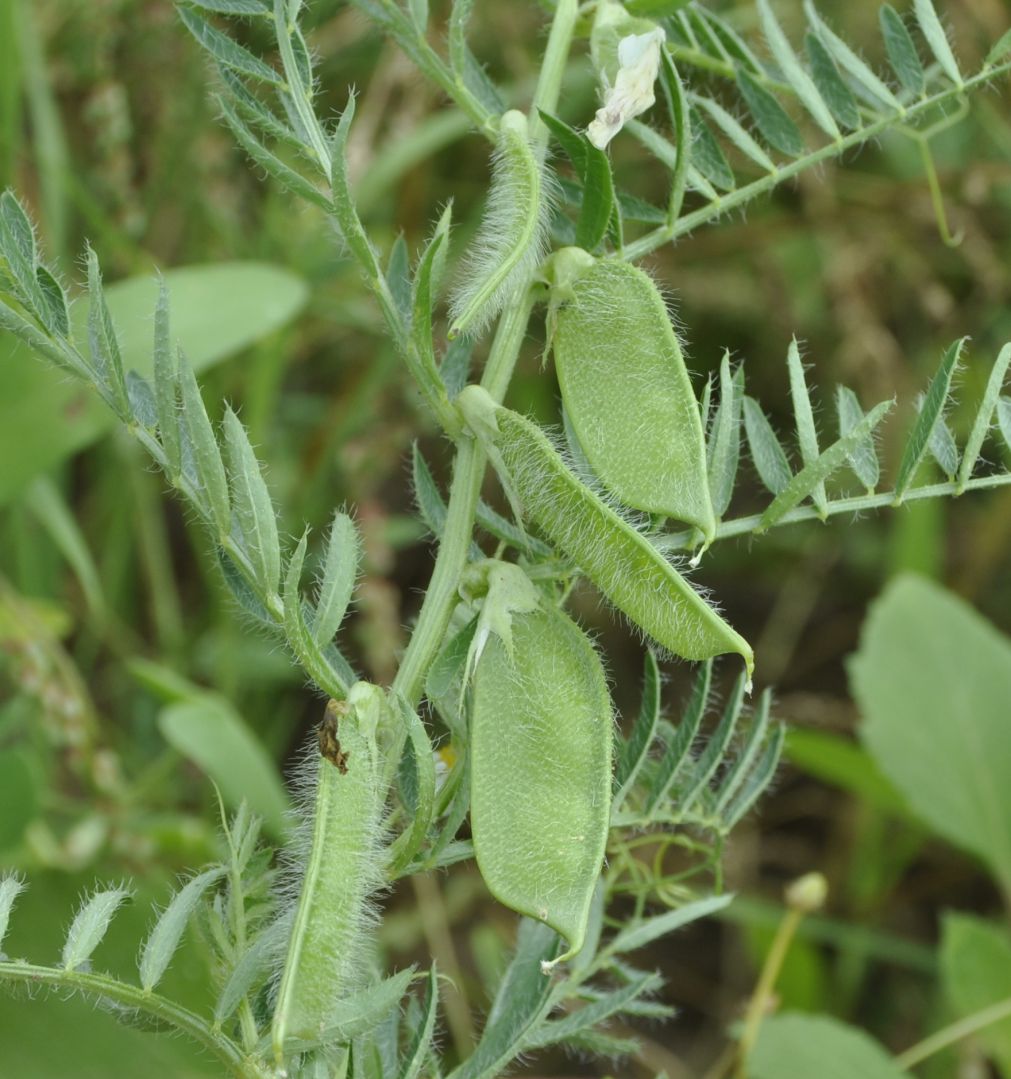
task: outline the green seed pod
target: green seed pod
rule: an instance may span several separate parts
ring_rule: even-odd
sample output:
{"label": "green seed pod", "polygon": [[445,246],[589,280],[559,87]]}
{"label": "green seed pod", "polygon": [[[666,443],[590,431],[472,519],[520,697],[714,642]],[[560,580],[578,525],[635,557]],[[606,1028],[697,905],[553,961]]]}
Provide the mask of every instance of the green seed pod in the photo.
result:
{"label": "green seed pod", "polygon": [[331,701],[320,729],[311,835],[307,850],[297,855],[302,870],[285,961],[276,997],[272,1027],[274,1053],[279,1066],[283,1068],[287,1038],[312,1039],[327,1025],[334,1007],[363,981],[365,930],[372,918],[371,895],[382,886],[385,852],[381,844],[384,792],[375,732],[386,703],[381,690],[362,681],[352,687],[346,702]]}
{"label": "green seed pod", "polygon": [[558,961],[572,958],[583,944],[594,889],[600,873],[608,834],[611,780],[612,710],[602,665],[590,641],[575,623],[556,607],[523,607],[509,616],[507,636],[489,633],[474,670],[471,757],[471,819],[476,859],[491,893],[509,908],[543,921],[566,939],[570,948]]}
{"label": "green seed pod", "polygon": [[556,367],[566,412],[593,471],[608,490],[627,506],[688,522],[699,529],[707,546],[712,541],[716,527],[706,474],[706,451],[698,405],[664,301],[652,279],[639,268],[618,259],[594,261],[567,284],[558,283],[559,299],[565,300],[556,316],[553,343]]}
{"label": "green seed pod", "polygon": [[511,494],[518,499],[526,513],[583,571],[603,594],[641,629],[671,653],[694,661],[730,652],[743,656],[750,677],[754,665],[752,649],[641,534],[589,489],[568,469],[543,432],[529,420],[499,405],[480,387],[468,386],[457,400],[467,424],[484,444]]}
{"label": "green seed pod", "polygon": [[546,196],[544,171],[530,144],[526,117],[515,109],[501,116],[499,138],[493,163],[493,176],[486,210],[478,233],[464,258],[458,287],[452,301],[450,338],[467,331],[479,333],[500,311],[519,286],[529,279],[543,256],[547,238],[550,203]]}

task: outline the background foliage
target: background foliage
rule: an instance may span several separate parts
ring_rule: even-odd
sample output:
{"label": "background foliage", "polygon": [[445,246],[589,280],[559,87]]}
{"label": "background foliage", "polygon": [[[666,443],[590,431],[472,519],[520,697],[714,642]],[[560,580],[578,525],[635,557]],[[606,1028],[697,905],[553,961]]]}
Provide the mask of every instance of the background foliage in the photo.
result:
{"label": "background foliage", "polygon": [[[126,974],[152,902],[164,902],[175,873],[208,860],[219,839],[210,774],[227,801],[236,790],[256,790],[268,831],[281,831],[286,795],[273,776],[301,743],[320,709],[278,649],[243,625],[193,522],[122,434],[91,420],[81,397],[47,370],[3,361],[0,380],[0,859],[32,874],[32,902],[19,909],[5,951],[55,955],[76,896],[97,880],[132,880],[136,894],[103,943],[103,964]],[[276,503],[322,532],[336,497],[355,504],[366,542],[351,644],[359,670],[385,683],[431,564],[407,482],[413,438],[443,480],[441,443],[401,372],[376,310],[314,213],[256,177],[217,118],[203,59],[169,4],[148,0],[8,0],[0,11],[0,179],[29,195],[48,250],[69,280],[85,237],[101,252],[108,281],[224,259],[268,263],[261,326],[222,307],[236,284],[199,279],[196,291],[217,325],[195,324],[191,358],[207,363],[205,400],[235,403],[267,465]],[[985,960],[1009,945],[991,922],[1008,890],[1008,855],[983,824],[934,820],[881,750],[882,773],[853,739],[858,714],[846,673],[870,600],[905,569],[949,586],[1004,632],[1011,631],[1011,496],[1006,489],[849,521],[782,528],[758,544],[728,540],[707,555],[707,577],[732,623],[754,642],[763,683],[778,684],[777,715],[793,725],[778,789],[738,831],[728,853],[727,884],[741,896],[720,921],[671,937],[656,958],[680,1017],[662,1030],[643,1025],[645,1074],[702,1075],[747,996],[778,919],[782,884],[810,868],[825,871],[832,887],[827,913],[804,923],[779,985],[786,1008],[836,1014],[898,1051],[947,1019],[981,1006],[982,974],[965,974],[966,954]],[[941,243],[917,145],[895,134],[841,164],[829,163],[734,218],[651,255],[651,268],[672,290],[696,374],[714,373],[729,346],[778,431],[792,427],[784,354],[794,332],[803,338],[820,427],[835,427],[828,387],[844,381],[866,402],[896,396],[906,409],[880,449],[893,476],[916,398],[952,339],[973,336],[949,423],[964,440],[993,358],[1010,335],[1011,177],[1006,85],[975,96],[968,120],[936,139],[933,149],[957,248]],[[341,4],[318,0],[308,12],[327,112],[341,109],[349,82],[361,90],[350,155],[364,218],[386,250],[400,230],[416,249],[442,199],[456,197],[456,251],[475,227],[486,180],[486,147],[360,15]],[[392,895],[382,943],[398,966],[433,955],[461,986],[450,1036],[468,1039],[468,1001],[484,1004],[510,944],[513,919],[489,900],[472,866]],[[4,1066],[21,1075],[64,1075],[69,1043],[80,1075],[115,1075],[128,1058],[175,1075],[202,1074],[211,1067],[186,1045],[128,1030],[80,1001],[0,999]],[[523,88],[534,75],[542,12],[534,5],[478,4],[471,32],[473,49],[502,83]],[[968,71],[1007,28],[1007,9],[996,0],[963,0],[943,6]],[[588,598],[575,602],[581,620],[605,637],[617,685],[635,689],[640,663],[638,644]],[[511,406],[557,424],[557,395],[532,339],[513,385]],[[904,584],[882,601],[867,631],[927,624],[935,593]],[[632,138],[612,149],[618,182],[657,204],[667,197]],[[824,5],[835,26],[881,62],[876,5]],[[561,118],[581,126],[596,107],[590,64],[576,55]],[[176,997],[203,1004],[202,950],[191,940],[167,976]],[[888,738],[868,699],[874,672],[864,654],[851,670],[874,748]],[[924,773],[943,789],[956,783],[948,754]],[[688,668],[670,666],[670,699],[688,699]],[[1007,761],[1007,735],[996,716],[989,762]],[[751,33],[754,7],[712,4]],[[559,1055],[552,1074],[598,1074]],[[996,1029],[990,1050],[1006,1064],[1010,1052]],[[935,1075],[953,1074],[952,1058],[937,1058]],[[974,719],[1002,697],[984,693]],[[785,28],[799,11],[779,5]],[[630,719],[639,701],[617,700]]]}

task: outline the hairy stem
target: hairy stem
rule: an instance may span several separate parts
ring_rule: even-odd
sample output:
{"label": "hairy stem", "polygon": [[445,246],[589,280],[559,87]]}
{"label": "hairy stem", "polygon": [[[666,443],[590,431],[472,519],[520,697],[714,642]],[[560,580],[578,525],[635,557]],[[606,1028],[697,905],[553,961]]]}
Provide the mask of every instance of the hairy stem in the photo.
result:
{"label": "hairy stem", "polygon": [[228,1068],[229,1074],[246,1079],[265,1079],[268,1073],[246,1057],[233,1041],[192,1012],[157,994],[145,993],[142,989],[103,975],[55,969],[22,962],[1,962],[0,967],[0,980],[21,983],[28,987],[39,986],[76,990],[112,1001],[131,1009],[136,1009],[164,1020],[191,1037],[213,1053]]}
{"label": "hairy stem", "polygon": [[[479,494],[486,466],[486,454],[472,437],[465,435],[458,438],[446,521],[433,573],[415,628],[392,687],[414,705],[421,699],[425,675],[441,644],[457,600],[457,587],[467,560]],[[497,401],[503,400],[525,334],[533,300],[530,290],[526,290],[506,308],[501,318],[480,385]]]}

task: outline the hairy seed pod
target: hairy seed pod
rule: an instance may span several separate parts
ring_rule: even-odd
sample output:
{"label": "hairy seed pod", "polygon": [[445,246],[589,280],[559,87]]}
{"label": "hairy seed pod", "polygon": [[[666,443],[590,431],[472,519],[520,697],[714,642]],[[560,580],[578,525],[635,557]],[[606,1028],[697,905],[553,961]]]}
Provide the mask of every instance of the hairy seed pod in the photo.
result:
{"label": "hairy seed pod", "polygon": [[716,533],[706,473],[706,451],[698,405],[664,301],[651,277],[625,261],[609,259],[583,266],[572,282],[558,285],[559,299],[564,301],[557,315],[553,343],[556,368],[567,415],[594,473],[611,493],[631,508],[679,519],[697,527],[708,544]]}
{"label": "hairy seed pod", "polygon": [[534,423],[499,405],[480,387],[468,386],[457,399],[467,424],[489,451],[508,488],[518,498],[526,514],[566,553],[615,606],[625,613],[631,621],[671,653],[694,661],[733,651],[743,656],[750,677],[754,665],[752,647],[720,617],[648,540],[593,493],[568,468],[542,431]]}
{"label": "hairy seed pod", "polygon": [[364,931],[372,919],[371,896],[381,885],[384,853],[380,841],[384,796],[375,733],[385,701],[379,688],[360,682],[352,687],[346,702],[331,701],[320,729],[311,838],[301,857],[303,868],[285,961],[276,998],[272,1027],[272,1040],[277,1063],[283,1067],[287,1038],[309,1039],[318,1036],[329,1020],[334,1005],[361,981]]}
{"label": "hairy seed pod", "polygon": [[544,171],[530,144],[526,117],[515,109],[501,116],[499,138],[494,157],[492,181],[485,213],[479,230],[464,258],[458,286],[451,305],[451,338],[463,332],[479,333],[501,310],[514,291],[532,275],[543,255],[547,238],[550,202],[546,197]]}
{"label": "hairy seed pod", "polygon": [[569,947],[562,959],[572,958],[583,944],[594,889],[600,873],[608,832],[611,780],[612,710],[601,661],[585,633],[559,609],[542,607],[513,614],[508,639],[490,634],[474,671],[471,758],[471,820],[476,858],[483,877],[493,895],[509,908],[543,921],[566,939]]}

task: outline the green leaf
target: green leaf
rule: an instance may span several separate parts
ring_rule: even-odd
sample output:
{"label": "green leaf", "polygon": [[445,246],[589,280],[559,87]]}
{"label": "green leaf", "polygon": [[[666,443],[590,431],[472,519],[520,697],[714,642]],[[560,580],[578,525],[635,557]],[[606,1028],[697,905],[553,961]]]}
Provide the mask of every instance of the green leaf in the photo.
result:
{"label": "green leaf", "polygon": [[193,11],[183,6],[178,6],[177,10],[183,23],[201,46],[218,62],[244,75],[280,88],[285,88],[285,82],[280,74],[231,38],[217,29]]}
{"label": "green leaf", "polygon": [[1011,449],[1011,398],[1004,396],[999,396],[997,403],[997,413],[998,425],[1006,445]]}
{"label": "green leaf", "polygon": [[990,373],[982,402],[975,416],[962,458],[958,480],[960,493],[964,489],[970,478],[991,425],[1011,358],[1011,343],[1007,343],[1002,349]]}
{"label": "green leaf", "polygon": [[1,749],[0,754],[0,789],[3,793],[3,811],[0,815],[0,852],[8,851],[20,843],[27,827],[39,813],[39,785],[28,757],[20,749]]}
{"label": "green leaf", "polygon": [[881,402],[848,434],[834,443],[810,464],[796,474],[787,486],[765,510],[755,531],[760,534],[766,531],[779,521],[784,515],[817,490],[844,462],[870,434],[891,408],[891,402]]}
{"label": "green leaf", "polygon": [[[871,492],[876,488],[880,477],[880,468],[872,436],[867,436],[848,456],[849,465],[862,484]],[[847,387],[838,385],[836,398],[839,438],[847,437],[866,417],[855,393]]]}
{"label": "green leaf", "polygon": [[962,338],[949,346],[942,359],[940,366],[927,391],[924,401],[903,453],[895,486],[895,505],[901,504],[904,495],[910,486],[928,448],[936,425],[941,417],[951,389],[952,381],[966,338]]}
{"label": "green leaf", "polygon": [[439,992],[438,987],[438,973],[434,961],[427,977],[425,995],[421,1008],[422,1021],[417,1025],[413,1038],[400,1063],[397,1079],[419,1079],[432,1046],[432,1042],[438,1011]]}
{"label": "green leaf", "polygon": [[706,96],[697,96],[694,101],[713,121],[742,153],[768,172],[773,173],[777,172],[777,166],[758,143],[730,113],[714,100]]}
{"label": "green leaf", "polygon": [[724,764],[740,719],[749,681],[746,672],[741,672],[727,701],[719,723],[706,740],[704,748],[685,779],[684,785],[679,787],[676,800],[684,810],[690,810],[719,768]]}
{"label": "green leaf", "polygon": [[229,536],[231,529],[231,505],[225,465],[193,371],[183,353],[179,354],[179,370],[183,422],[192,448],[195,469],[204,502],[204,511],[208,514],[221,537]]}
{"label": "green leaf", "polygon": [[768,145],[790,157],[799,157],[804,151],[804,143],[798,128],[773,95],[743,68],[737,71],[737,84],[744,100],[758,128]]}
{"label": "green leaf", "polygon": [[114,916],[119,908],[132,894],[122,887],[96,892],[86,899],[73,920],[63,947],[61,959],[63,967],[66,971],[76,970],[89,959],[104,937]]}
{"label": "green leaf", "polygon": [[18,876],[12,873],[8,873],[0,879],[0,956],[3,956],[2,947],[8,929],[10,916],[19,894],[25,889],[25,882]]}
{"label": "green leaf", "polygon": [[[23,346],[7,335],[0,337],[0,504],[6,503],[35,477],[96,440],[117,422],[106,407],[87,388],[49,370]],[[303,282],[288,271],[263,263],[225,263],[172,270],[163,276],[172,309],[174,342],[182,346],[196,371],[200,371],[245,348],[289,321],[304,304],[308,293]],[[149,275],[104,286],[109,313],[116,326],[124,367],[146,375],[152,372],[151,315],[159,300],[159,282]],[[71,311],[77,340],[86,333],[87,306],[79,303]],[[175,352],[168,350],[169,366]]]}
{"label": "green leaf", "polygon": [[914,0],[914,10],[921,29],[934,55],[944,71],[956,86],[963,86],[963,80],[946,34],[934,7],[932,0]]}
{"label": "green leaf", "polygon": [[[1011,938],[1005,925],[992,924],[971,916],[947,911],[943,918],[940,963],[944,991],[956,1017],[968,1017],[1011,997]],[[999,1066],[1004,1075],[1011,1074],[1011,1020],[1005,1020],[978,1031],[974,1036]]]}
{"label": "green leaf", "polygon": [[901,103],[887,86],[850,47],[831,30],[822,20],[814,7],[812,0],[804,0],[804,9],[812,29],[836,64],[849,74],[868,94],[879,99],[887,107],[901,114],[905,111]]}
{"label": "green leaf", "polygon": [[1007,702],[1011,697],[1011,643],[961,600],[925,580],[908,575],[895,580],[873,606],[862,633],[859,651],[850,664],[851,686],[864,718],[860,736],[882,770],[903,794],[916,814],[940,835],[983,859],[1006,888],[1011,888],[1011,733],[1007,723]]}
{"label": "green leaf", "polygon": [[607,946],[608,953],[619,953],[635,951],[647,946],[657,939],[725,908],[733,901],[733,895],[729,894],[709,897],[695,901],[666,913],[629,926],[621,930]]}
{"label": "green leaf", "polygon": [[559,938],[551,929],[537,921],[523,919],[520,924],[515,955],[500,984],[478,1045],[468,1059],[448,1075],[448,1079],[496,1079],[521,1051],[527,1038],[547,1015],[552,1002],[552,980],[544,974],[543,967],[553,962],[559,950]]}
{"label": "green leaf", "polygon": [[226,801],[235,807],[245,800],[255,812],[263,818],[266,828],[278,839],[288,832],[287,814],[289,802],[275,765],[257,738],[228,702],[211,694],[202,694],[190,700],[170,705],[161,711],[158,718],[159,729],[166,740],[175,750],[194,762],[219,786]]}
{"label": "green leaf", "polygon": [[785,35],[774,14],[769,0],[758,0],[758,7],[763,30],[776,63],[804,106],[821,129],[832,139],[840,139],[840,133],[832,114],[811,78],[802,66],[798,57]]}
{"label": "green leaf", "polygon": [[93,367],[99,377],[99,381],[107,390],[114,406],[122,419],[127,420],[130,414],[123,361],[116,331],[105,299],[100,268],[95,252],[90,247],[87,252],[89,305],[88,320],[88,343]]}
{"label": "green leaf", "polygon": [[[953,480],[959,468],[959,452],[953,432],[942,413],[938,418],[931,431],[928,443],[928,449],[931,456],[949,481]],[[924,395],[920,394],[917,401],[917,409],[922,411],[924,400]]]}
{"label": "green leaf", "polygon": [[925,73],[914,43],[901,17],[891,5],[886,3],[880,9],[878,16],[888,58],[902,85],[914,96],[920,96],[925,90]]}
{"label": "green leaf", "polygon": [[839,73],[831,56],[816,33],[808,31],[805,36],[805,47],[813,81],[837,121],[844,127],[851,130],[859,128],[861,123],[860,114],[855,97]]}
{"label": "green leaf", "polygon": [[660,672],[653,650],[647,650],[644,659],[643,691],[640,709],[628,739],[620,741],[620,750],[616,764],[613,785],[615,791],[614,804],[619,806],[633,786],[653,744],[660,720],[661,688]]}
{"label": "green leaf", "polygon": [[323,572],[316,599],[316,611],[313,626],[313,635],[318,645],[324,646],[332,640],[344,619],[358,576],[361,557],[361,539],[353,521],[346,513],[336,511],[328,537]]}
{"label": "green leaf", "polygon": [[792,471],[785,453],[770,423],[758,402],[749,396],[744,396],[743,403],[745,429],[753,462],[761,480],[774,495],[778,495],[788,484],[792,477]]}
{"label": "green leaf", "polygon": [[139,962],[140,981],[145,992],[150,992],[159,983],[179,945],[183,933],[190,918],[206,890],[222,878],[226,871],[225,867],[217,866],[203,872],[189,880],[173,897],[151,931],[143,946]]}
{"label": "green leaf", "polygon": [[201,9],[220,14],[236,16],[260,16],[269,17],[270,9],[266,0],[186,0],[187,3]]}
{"label": "green leaf", "polygon": [[739,368],[735,373],[731,371],[729,353],[725,353],[721,361],[720,376],[720,399],[709,434],[707,450],[708,462],[708,481],[711,494],[713,510],[717,518],[721,518],[727,511],[732,497],[739,461],[740,443],[740,427],[743,393],[743,369]]}
{"label": "green leaf", "polygon": [[[415,976],[415,970],[412,966],[331,1005],[328,1022],[316,1038],[307,1038],[295,1036],[285,1039],[285,1048],[295,1053],[304,1053],[319,1047],[347,1042],[372,1030],[399,1004]],[[261,1040],[260,1047],[265,1050],[270,1044],[269,1037]]]}
{"label": "green leaf", "polygon": [[[793,406],[799,447],[803,464],[808,467],[818,460],[820,453],[811,400],[796,338],[793,338],[788,349],[788,365],[791,399]],[[820,515],[824,516],[827,508],[826,494],[823,482],[818,482],[810,490],[811,497]]]}
{"label": "green leaf", "polygon": [[391,864],[395,872],[407,866],[424,845],[432,819],[435,801],[436,775],[433,749],[424,725],[413,709],[402,702],[402,716],[407,729],[407,737],[400,765],[402,799],[409,817],[409,824],[393,844],[390,853]]}
{"label": "green leaf", "polygon": [[692,136],[691,164],[708,180],[716,187],[726,191],[732,190],[735,185],[735,178],[727,159],[710,129],[703,119],[697,107],[693,106],[690,110],[690,121]]}
{"label": "green leaf", "polygon": [[328,213],[333,213],[334,207],[327,195],[295,169],[290,166],[265,146],[261,140],[254,134],[229,101],[219,97],[219,104],[224,118],[236,139],[249,156],[280,184],[288,190]]}
{"label": "green leaf", "polygon": [[757,1042],[748,1062],[749,1079],[847,1079],[902,1079],[908,1074],[894,1063],[888,1053],[876,1042],[861,1031],[826,1016],[786,1013],[767,1018],[763,1021]]}
{"label": "green leaf", "polygon": [[989,51],[985,61],[985,66],[990,67],[1002,60],[1011,50],[1011,29],[1005,31]]}
{"label": "green leaf", "polygon": [[45,310],[49,315],[43,319],[46,326],[57,336],[67,338],[70,332],[70,313],[66,294],[61,284],[45,266],[39,265],[35,271],[38,285],[45,303]]}
{"label": "green leaf", "polygon": [[281,558],[276,513],[258,461],[248,438],[248,434],[231,407],[226,405],[223,423],[228,472],[236,522],[243,545],[256,571],[259,584],[268,595],[276,594],[279,586]]}
{"label": "green leaf", "polygon": [[707,661],[700,668],[693,687],[692,694],[683,716],[667,746],[654,774],[648,804],[653,814],[667,797],[680,769],[690,758],[690,752],[700,729],[708,705],[712,679],[712,661]]}

